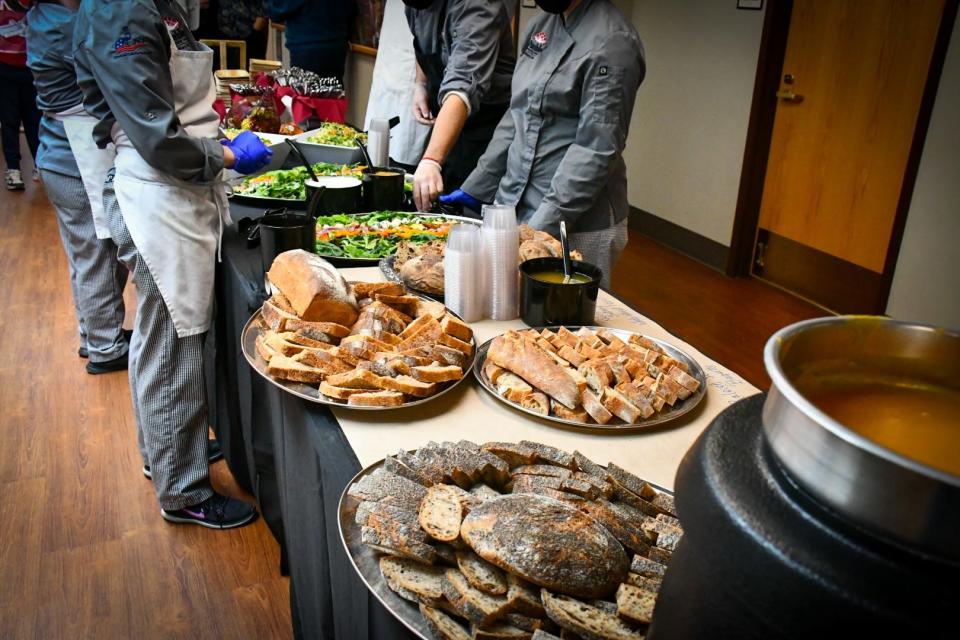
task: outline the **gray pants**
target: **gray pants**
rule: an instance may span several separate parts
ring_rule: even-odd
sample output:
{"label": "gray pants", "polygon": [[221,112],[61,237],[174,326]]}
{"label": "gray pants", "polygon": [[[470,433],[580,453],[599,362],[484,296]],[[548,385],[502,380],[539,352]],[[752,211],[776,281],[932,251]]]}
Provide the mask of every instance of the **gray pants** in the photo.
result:
{"label": "gray pants", "polygon": [[598,267],[603,271],[603,277],[601,283],[602,288],[609,290],[610,286],[613,268],[620,255],[625,248],[628,240],[628,220],[624,220],[606,229],[576,233],[571,233],[569,237],[571,249],[581,251],[585,261]]}
{"label": "gray pants", "polygon": [[124,306],[123,291],[128,274],[127,268],[117,260],[116,245],[110,240],[97,239],[87,194],[79,178],[42,169],[42,177],[48,198],[55,208],[60,235],[67,258],[72,292],[79,327],[80,345],[88,350],[90,361],[103,362],[123,356],[128,351],[128,344],[123,335]]}
{"label": "gray pants", "polygon": [[151,467],[152,479],[161,509],[171,511],[197,504],[214,494],[209,482],[207,456],[208,422],[202,354],[205,334],[179,338],[165,303],[145,261],[141,257],[124,222],[114,191],[112,170],[104,186],[104,204],[112,235],[119,250],[119,258],[133,274],[137,295],[138,305],[130,349],[129,378],[139,445],[144,462]]}

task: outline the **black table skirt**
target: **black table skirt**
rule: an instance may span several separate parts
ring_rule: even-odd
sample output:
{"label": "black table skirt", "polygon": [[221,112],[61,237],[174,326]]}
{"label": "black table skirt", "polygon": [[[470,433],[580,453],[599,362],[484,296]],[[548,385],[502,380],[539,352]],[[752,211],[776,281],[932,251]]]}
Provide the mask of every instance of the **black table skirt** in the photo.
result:
{"label": "black table skirt", "polygon": [[[240,338],[244,324],[264,301],[263,267],[258,249],[248,249],[234,226],[225,229],[216,285],[216,310],[214,326],[207,341],[207,383],[211,409],[211,421],[224,450],[226,462],[239,483],[256,495],[262,514],[281,547],[281,571],[290,576],[291,609],[295,637],[364,640],[414,637],[368,591],[353,569],[338,535],[337,512],[340,494],[361,467],[335,418],[326,407],[288,395],[264,380],[249,367],[242,353]],[[256,209],[231,205],[233,220],[260,215]]]}

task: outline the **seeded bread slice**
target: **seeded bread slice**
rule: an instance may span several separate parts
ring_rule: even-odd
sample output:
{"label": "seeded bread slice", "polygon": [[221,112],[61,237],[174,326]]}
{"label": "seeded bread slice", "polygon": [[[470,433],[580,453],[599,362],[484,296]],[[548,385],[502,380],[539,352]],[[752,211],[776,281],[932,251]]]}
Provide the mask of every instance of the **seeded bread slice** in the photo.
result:
{"label": "seeded bread slice", "polygon": [[647,557],[657,563],[668,566],[672,558],[672,553],[665,549],[658,547],[650,547]]}
{"label": "seeded bread slice", "polygon": [[510,604],[511,611],[516,613],[534,618],[541,618],[546,615],[541,600],[539,590],[521,578],[511,573],[506,574],[508,586],[507,598]]}
{"label": "seeded bread slice", "polygon": [[642,624],[649,624],[652,618],[656,601],[656,594],[629,584],[621,584],[617,592],[617,601],[618,613],[621,617],[629,619]]}
{"label": "seeded bread slice", "polygon": [[435,562],[437,555],[435,549],[426,544],[413,542],[397,537],[396,532],[384,532],[378,531],[372,527],[366,526],[361,528],[361,541],[376,550],[389,554],[411,559],[428,564]]}
{"label": "seeded bread slice", "polygon": [[[513,626],[533,633],[539,629],[553,630],[557,627],[547,618],[527,616],[516,613],[510,613],[505,616],[504,621]],[[537,599],[539,603],[539,594],[537,594]]]}
{"label": "seeded bread slice", "polygon": [[507,596],[493,596],[473,587],[462,573],[453,569],[448,569],[445,574],[443,582],[443,591],[444,595],[457,611],[472,622],[478,625],[487,625],[497,620],[509,611],[509,602]]}
{"label": "seeded bread slice", "polygon": [[444,542],[449,542],[455,540],[459,537],[461,523],[464,516],[464,508],[459,495],[452,491],[453,487],[443,484],[438,484],[429,488],[421,503],[419,511],[419,524],[432,538]]}
{"label": "seeded bread slice", "polygon": [[545,588],[541,595],[547,615],[562,628],[577,634],[588,640],[643,640],[644,635],[630,627],[614,614],[567,596],[550,594]]}
{"label": "seeded bread slice", "polygon": [[380,558],[379,564],[381,572],[385,578],[421,597],[432,599],[439,599],[443,597],[442,582],[444,571],[441,569],[406,559],[386,556]]}
{"label": "seeded bread slice", "polygon": [[607,475],[606,469],[592,461],[585,455],[578,451],[574,451],[573,455],[576,466],[581,472],[588,474],[601,479],[606,479]]}
{"label": "seeded bread slice", "polygon": [[508,586],[505,574],[501,569],[487,562],[468,549],[456,553],[457,564],[460,570],[472,586],[492,595],[503,595],[507,593]]}
{"label": "seeded bread slice", "polygon": [[532,637],[532,633],[505,623],[495,623],[484,626],[471,625],[471,635],[474,640],[530,640]]}
{"label": "seeded bread slice", "polygon": [[607,501],[600,500],[598,501],[584,501],[580,508],[583,512],[588,514],[601,524],[625,547],[631,551],[643,555],[648,553],[652,543],[646,533],[623,522]]}
{"label": "seeded bread slice", "polygon": [[539,629],[534,631],[531,640],[562,640],[559,636],[554,635],[541,629]]}
{"label": "seeded bread slice", "polygon": [[546,464],[535,464],[531,465],[522,465],[512,470],[512,475],[518,475],[549,476],[561,478],[567,478],[571,477],[572,472],[567,468]]}
{"label": "seeded bread slice", "polygon": [[451,616],[436,608],[421,603],[419,609],[432,633],[437,640],[471,640],[470,634]]}
{"label": "seeded bread slice", "polygon": [[535,458],[538,462],[563,467],[569,469],[573,469],[575,464],[572,455],[555,447],[531,441],[522,440],[519,444],[529,447],[535,451]]}
{"label": "seeded bread slice", "polygon": [[662,583],[662,576],[658,576],[655,578],[646,577],[630,572],[624,582],[649,592],[656,594],[659,590]]}
{"label": "seeded bread slice", "polygon": [[533,464],[537,457],[537,453],[533,448],[521,443],[491,442],[483,444],[482,449],[487,451],[495,455],[505,461],[511,468],[523,465]]}
{"label": "seeded bread slice", "polygon": [[478,498],[481,502],[501,496],[499,492],[485,484],[479,483],[470,488],[470,493]]}
{"label": "seeded bread slice", "polygon": [[632,559],[630,571],[643,577],[654,578],[662,578],[666,570],[666,566],[651,559],[636,554]]}
{"label": "seeded bread slice", "polygon": [[364,477],[358,482],[351,485],[347,494],[362,500],[378,501],[388,496],[395,498],[407,497],[418,505],[427,492],[426,488],[412,481],[382,469],[378,469]]}

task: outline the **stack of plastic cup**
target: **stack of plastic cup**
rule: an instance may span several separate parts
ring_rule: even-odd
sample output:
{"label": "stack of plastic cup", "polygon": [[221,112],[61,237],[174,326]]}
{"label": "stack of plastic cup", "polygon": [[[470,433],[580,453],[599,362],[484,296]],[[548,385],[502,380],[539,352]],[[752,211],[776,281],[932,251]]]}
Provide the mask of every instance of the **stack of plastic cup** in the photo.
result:
{"label": "stack of plastic cup", "polygon": [[487,316],[495,320],[512,320],[519,316],[519,231],[515,209],[512,205],[484,205],[482,231],[487,272]]}
{"label": "stack of plastic cup", "polygon": [[453,225],[448,236],[444,254],[444,302],[449,309],[460,316],[466,322],[475,322],[482,319],[485,313],[484,276],[484,247],[480,228],[473,224],[461,224]]}

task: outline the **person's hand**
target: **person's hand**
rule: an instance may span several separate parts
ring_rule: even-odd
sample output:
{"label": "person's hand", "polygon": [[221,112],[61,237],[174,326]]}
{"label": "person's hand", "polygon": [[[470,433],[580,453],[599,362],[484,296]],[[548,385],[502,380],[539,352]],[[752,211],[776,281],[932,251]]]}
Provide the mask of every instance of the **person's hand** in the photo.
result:
{"label": "person's hand", "polygon": [[[225,166],[243,174],[253,173],[267,165],[271,160],[273,153],[260,139],[257,135],[250,131],[243,131],[232,140],[223,139],[219,142],[225,146]],[[232,164],[226,152],[228,149],[233,157]]]}
{"label": "person's hand", "polygon": [[257,31],[261,31],[268,27],[268,18],[261,16],[255,18],[253,25],[253,30]]}
{"label": "person's hand", "polygon": [[448,194],[439,196],[439,202],[446,204],[455,204],[470,209],[479,213],[481,211],[482,203],[474,197],[460,189],[458,189]]}
{"label": "person's hand", "polygon": [[429,105],[427,88],[425,83],[416,82],[415,84],[412,104],[412,108],[414,119],[421,124],[430,125],[434,123],[435,119],[430,110]]}
{"label": "person's hand", "polygon": [[414,201],[418,211],[427,211],[443,189],[443,183],[440,164],[432,159],[424,158],[420,162],[414,175],[413,191]]}

